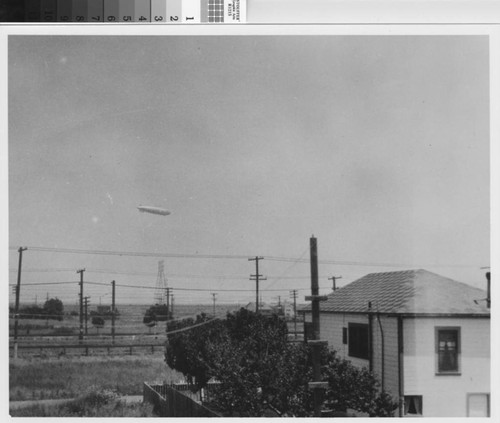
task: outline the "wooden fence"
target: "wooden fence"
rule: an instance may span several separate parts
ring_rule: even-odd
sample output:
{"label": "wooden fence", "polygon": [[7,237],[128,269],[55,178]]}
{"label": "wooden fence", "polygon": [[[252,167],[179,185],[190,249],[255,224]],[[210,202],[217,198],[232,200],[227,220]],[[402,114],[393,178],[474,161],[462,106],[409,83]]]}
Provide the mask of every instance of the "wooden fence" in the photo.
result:
{"label": "wooden fence", "polygon": [[[34,345],[30,344],[26,345],[18,344],[18,353],[20,354],[23,350],[32,355],[37,353],[42,354],[46,351],[56,355],[64,355],[68,353],[68,350],[82,350],[82,354],[89,356],[89,352],[94,354],[106,352],[109,355],[112,349],[114,353],[127,354],[132,355],[133,351],[138,352],[139,350],[144,351],[150,351],[151,353],[160,352],[164,352],[165,344],[159,343],[147,343],[125,344],[97,343],[84,343],[82,344],[60,344]],[[14,348],[13,344],[9,344],[9,348],[12,352]]]}
{"label": "wooden fence", "polygon": [[153,404],[155,412],[161,417],[221,417],[223,416],[207,408],[187,394],[187,391],[176,389],[174,385],[162,384],[164,385],[151,385],[145,382],[143,388],[143,401]]}

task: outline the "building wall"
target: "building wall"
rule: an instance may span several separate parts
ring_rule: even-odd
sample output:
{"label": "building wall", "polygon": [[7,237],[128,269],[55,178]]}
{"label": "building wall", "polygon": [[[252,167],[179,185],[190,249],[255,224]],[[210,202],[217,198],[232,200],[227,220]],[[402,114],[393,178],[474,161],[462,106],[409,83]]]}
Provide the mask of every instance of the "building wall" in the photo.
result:
{"label": "building wall", "polygon": [[[467,394],[474,393],[490,393],[490,320],[485,318],[405,318],[403,322],[404,352],[404,395],[422,395],[422,412],[424,417],[465,417],[467,413]],[[436,375],[435,330],[439,326],[460,327],[460,375]]]}
{"label": "building wall", "polygon": [[[380,316],[380,326],[377,319],[374,315],[372,318],[372,342],[373,350],[372,354],[373,371],[379,380],[384,382],[384,389],[396,400],[398,401],[399,389],[398,344],[397,317]],[[351,361],[354,366],[369,368],[369,360],[366,360],[349,356],[348,344],[343,344],[343,328],[348,328],[348,323],[354,323],[369,324],[369,320],[368,315],[360,314],[352,314],[344,313],[340,314],[326,313],[320,313],[320,331],[322,340],[327,340],[330,348],[337,351],[338,355],[342,358]],[[384,365],[382,365],[382,331],[384,342]],[[310,313],[306,313],[305,319],[308,323],[312,321],[312,317]],[[396,410],[394,415],[398,416],[398,410]]]}
{"label": "building wall", "polygon": [[[383,380],[384,390],[390,394],[393,398],[397,399],[399,394],[399,383],[398,352],[398,325],[396,317],[392,317],[380,316],[380,326],[376,316],[373,316],[373,326],[372,331],[373,341],[373,372],[377,375],[379,380]],[[384,345],[384,353],[382,354],[382,342]],[[382,355],[384,359],[384,365],[382,365]],[[382,339],[382,332],[383,334],[383,342]]]}
{"label": "building wall", "polygon": [[[353,314],[320,313],[320,335],[322,340],[328,341],[329,348],[334,350],[338,353],[339,357],[349,360],[354,364],[360,367],[369,367],[369,361],[366,360],[348,356],[348,344],[343,344],[343,328],[348,327],[348,323],[357,323],[368,324],[368,319],[367,315]],[[311,313],[305,313],[305,322],[312,322],[312,317]]]}

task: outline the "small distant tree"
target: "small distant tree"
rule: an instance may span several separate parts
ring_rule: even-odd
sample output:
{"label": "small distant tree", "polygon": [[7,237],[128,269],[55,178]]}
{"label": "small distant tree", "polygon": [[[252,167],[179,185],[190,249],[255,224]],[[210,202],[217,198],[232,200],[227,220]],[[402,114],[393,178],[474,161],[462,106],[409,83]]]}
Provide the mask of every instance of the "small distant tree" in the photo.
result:
{"label": "small distant tree", "polygon": [[99,316],[93,316],[91,320],[92,325],[97,329],[97,333],[99,333],[99,329],[104,327],[105,323],[105,321],[103,317]]}
{"label": "small distant tree", "polygon": [[59,321],[63,319],[64,311],[64,307],[62,301],[57,298],[51,298],[46,301],[43,307],[43,312],[47,317],[47,319],[54,319]]}

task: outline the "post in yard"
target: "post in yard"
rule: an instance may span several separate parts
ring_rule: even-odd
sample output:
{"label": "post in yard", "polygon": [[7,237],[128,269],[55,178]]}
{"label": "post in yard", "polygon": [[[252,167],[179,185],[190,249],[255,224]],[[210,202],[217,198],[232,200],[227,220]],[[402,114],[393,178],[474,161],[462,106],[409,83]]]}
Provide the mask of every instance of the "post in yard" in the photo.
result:
{"label": "post in yard", "polygon": [[14,338],[14,359],[17,359],[18,353],[18,330],[19,308],[20,293],[21,281],[22,255],[23,251],[27,249],[26,247],[21,247],[18,249],[19,255],[18,271],[17,284],[15,290],[16,297],[15,298],[15,307]]}
{"label": "post in yard", "polygon": [[313,235],[310,239],[310,254],[311,276],[311,295],[304,298],[308,301],[311,301],[312,311],[312,326],[313,330],[312,339],[307,342],[312,348],[313,374],[313,381],[309,383],[309,388],[313,389],[314,399],[314,417],[321,417],[321,410],[323,399],[323,390],[327,388],[328,384],[321,381],[321,348],[325,345],[327,345],[327,341],[320,341],[320,301],[324,301],[328,297],[319,295],[318,274],[318,265],[317,240]]}
{"label": "post in yard", "polygon": [[263,257],[261,257],[256,256],[256,257],[247,259],[250,261],[255,261],[256,263],[256,274],[254,275],[250,275],[250,280],[255,281],[256,281],[256,313],[259,313],[259,281],[262,280],[267,280],[267,278],[264,278],[263,275],[259,274],[259,260],[263,260]]}
{"label": "post in yard", "polygon": [[79,305],[80,311],[79,315],[80,315],[79,321],[80,319],[79,336],[80,343],[83,339],[83,273],[86,269],[81,269],[76,272],[80,274],[80,283],[79,281],[80,289],[79,298],[80,302]]}

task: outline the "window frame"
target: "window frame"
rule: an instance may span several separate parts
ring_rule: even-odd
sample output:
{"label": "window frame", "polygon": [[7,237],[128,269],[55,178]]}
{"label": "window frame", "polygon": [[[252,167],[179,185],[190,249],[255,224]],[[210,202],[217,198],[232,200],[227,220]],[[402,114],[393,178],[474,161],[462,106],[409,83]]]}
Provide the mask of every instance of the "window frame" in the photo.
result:
{"label": "window frame", "polygon": [[[354,323],[348,322],[348,356],[356,358],[366,360],[370,360],[370,342],[369,325],[361,323]],[[361,338],[358,334],[352,333],[361,330],[366,331],[366,340],[362,340],[364,345],[362,345],[360,341]],[[356,348],[351,348],[356,345]],[[362,347],[366,347],[366,349]]]}
{"label": "window frame", "polygon": [[[462,341],[461,336],[461,328],[457,326],[439,326],[435,328],[435,354],[436,358],[435,363],[435,375],[461,375],[461,345]],[[449,332],[452,331],[456,332],[456,369],[451,370],[441,369],[440,364],[440,354],[439,347],[440,333],[445,331]]]}

